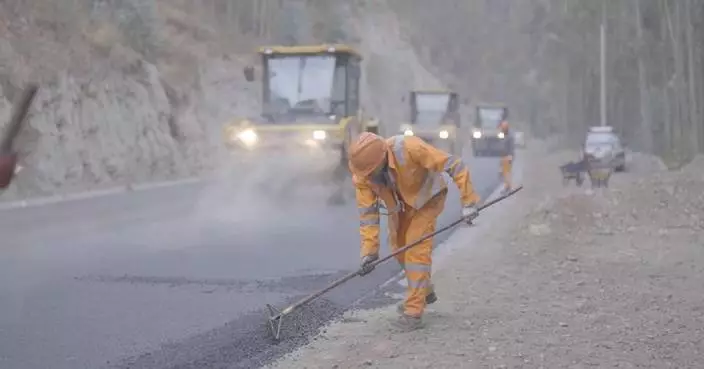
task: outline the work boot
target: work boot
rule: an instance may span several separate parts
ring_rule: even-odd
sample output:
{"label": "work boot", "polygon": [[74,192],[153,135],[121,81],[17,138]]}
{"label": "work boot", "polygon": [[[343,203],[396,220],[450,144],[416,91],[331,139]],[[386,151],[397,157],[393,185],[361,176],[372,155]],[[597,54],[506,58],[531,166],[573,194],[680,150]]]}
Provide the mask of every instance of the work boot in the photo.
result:
{"label": "work boot", "polygon": [[[425,300],[427,305],[430,305],[434,303],[438,300],[438,298],[435,292],[436,291],[433,291],[427,295],[426,296]],[[400,302],[397,306],[397,312],[401,315],[405,313],[405,302]]]}
{"label": "work boot", "polygon": [[392,328],[397,331],[404,332],[408,332],[422,328],[423,328],[423,322],[421,317],[414,317],[403,314],[397,319],[392,322]]}
{"label": "work boot", "polygon": [[438,299],[437,295],[436,295],[435,291],[433,291],[427,295],[425,301],[426,299],[426,304],[429,305],[435,303]]}
{"label": "work boot", "polygon": [[504,186],[504,187],[501,193],[501,196],[505,196],[509,194],[512,190],[512,187],[508,186]]}

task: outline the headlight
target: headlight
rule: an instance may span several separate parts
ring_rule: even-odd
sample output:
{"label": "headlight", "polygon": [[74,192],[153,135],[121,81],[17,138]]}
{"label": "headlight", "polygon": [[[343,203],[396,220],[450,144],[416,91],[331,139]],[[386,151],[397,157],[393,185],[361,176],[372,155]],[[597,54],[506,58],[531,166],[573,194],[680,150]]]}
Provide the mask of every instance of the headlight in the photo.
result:
{"label": "headlight", "polygon": [[473,138],[478,139],[482,137],[482,135],[480,131],[474,131],[473,134]]}
{"label": "headlight", "polygon": [[497,136],[499,139],[503,139],[505,136],[503,132],[499,132],[497,135]]}
{"label": "headlight", "polygon": [[407,129],[404,131],[404,135],[407,136],[413,136],[414,134],[412,130],[411,129]]}
{"label": "headlight", "polygon": [[256,144],[258,137],[254,130],[250,129],[247,129],[237,134],[237,138],[245,144],[245,145],[250,146]]}
{"label": "headlight", "polygon": [[321,130],[317,130],[313,132],[313,138],[320,141],[325,140],[327,136],[326,132]]}
{"label": "headlight", "polygon": [[447,130],[443,130],[439,132],[439,136],[441,139],[445,139],[449,138],[449,132]]}

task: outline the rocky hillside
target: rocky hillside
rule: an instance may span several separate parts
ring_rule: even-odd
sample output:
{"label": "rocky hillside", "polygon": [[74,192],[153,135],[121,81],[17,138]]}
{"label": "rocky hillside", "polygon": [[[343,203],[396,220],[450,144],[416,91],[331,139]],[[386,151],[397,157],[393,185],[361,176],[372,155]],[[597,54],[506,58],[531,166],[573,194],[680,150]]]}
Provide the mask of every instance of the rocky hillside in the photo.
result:
{"label": "rocky hillside", "polygon": [[[23,168],[14,185],[3,196],[3,200],[202,175],[217,166],[221,152],[221,129],[223,124],[240,116],[259,112],[257,86],[243,81],[242,68],[253,61],[253,50],[260,44],[288,41],[303,42],[346,41],[360,48],[366,58],[364,96],[366,110],[388,122],[401,118],[400,98],[413,86],[438,87],[437,82],[421,65],[411,47],[401,39],[397,17],[384,3],[361,1],[324,3],[301,0],[274,2],[254,1],[248,5],[222,1],[152,0],[39,0],[31,1],[0,1],[0,124],[5,124],[14,95],[28,81],[40,81],[41,89],[18,144]],[[262,8],[276,2],[276,7]]]}
{"label": "rocky hillside", "polygon": [[631,149],[660,155],[670,167],[680,167],[704,149],[704,114],[700,103],[704,88],[704,50],[702,38],[704,5],[694,0],[619,0],[605,1],[525,0],[449,0],[438,2],[411,0],[5,0],[0,2],[0,116],[8,115],[8,103],[26,80],[41,80],[42,91],[20,143],[24,170],[3,199],[200,175],[220,166],[221,128],[224,122],[259,111],[257,85],[244,82],[241,68],[255,62],[253,51],[262,44],[342,42],[358,47],[365,56],[363,98],[365,111],[381,118],[391,133],[407,109],[400,99],[413,87],[450,87],[472,102],[499,101],[510,105],[512,124],[541,138],[554,137],[565,149],[578,147],[588,127],[600,121],[600,21],[606,21],[606,117]]}

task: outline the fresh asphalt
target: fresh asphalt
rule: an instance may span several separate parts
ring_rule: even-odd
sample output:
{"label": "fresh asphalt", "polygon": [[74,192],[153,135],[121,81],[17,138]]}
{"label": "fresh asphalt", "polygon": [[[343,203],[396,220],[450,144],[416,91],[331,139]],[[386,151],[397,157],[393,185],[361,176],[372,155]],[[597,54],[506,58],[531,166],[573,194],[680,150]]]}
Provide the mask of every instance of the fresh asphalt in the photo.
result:
{"label": "fresh asphalt", "polygon": [[[366,277],[355,279],[285,319],[281,342],[273,344],[265,330],[266,304],[282,307],[358,267],[359,245],[357,213],[353,200],[341,206],[328,206],[315,196],[281,205],[258,206],[246,193],[232,197],[226,186],[202,183],[181,185],[0,212],[2,240],[0,263],[0,368],[25,369],[55,369],[148,368],[153,369],[256,368],[307,342],[317,329],[370,291],[399,272],[398,264],[389,261]],[[469,159],[473,182],[482,197],[486,197],[498,186],[497,159]],[[461,216],[457,189],[450,183],[450,195],[438,225],[446,224]],[[436,243],[448,238],[449,232],[436,237]]]}

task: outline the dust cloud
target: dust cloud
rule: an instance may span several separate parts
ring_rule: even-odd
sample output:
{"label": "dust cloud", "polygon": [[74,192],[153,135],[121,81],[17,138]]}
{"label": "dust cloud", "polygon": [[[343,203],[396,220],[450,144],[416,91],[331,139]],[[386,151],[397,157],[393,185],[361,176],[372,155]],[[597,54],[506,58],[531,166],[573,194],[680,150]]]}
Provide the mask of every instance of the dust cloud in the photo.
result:
{"label": "dust cloud", "polygon": [[[233,226],[258,227],[268,224],[276,224],[278,228],[300,223],[301,219],[296,216],[304,216],[312,211],[324,212],[327,205],[327,199],[332,196],[336,189],[332,173],[339,159],[330,153],[320,152],[313,160],[305,155],[284,157],[275,156],[226,154],[221,157],[216,174],[210,178],[198,195],[192,218],[199,224],[225,223]],[[343,184],[347,197],[351,195],[351,184]]]}

